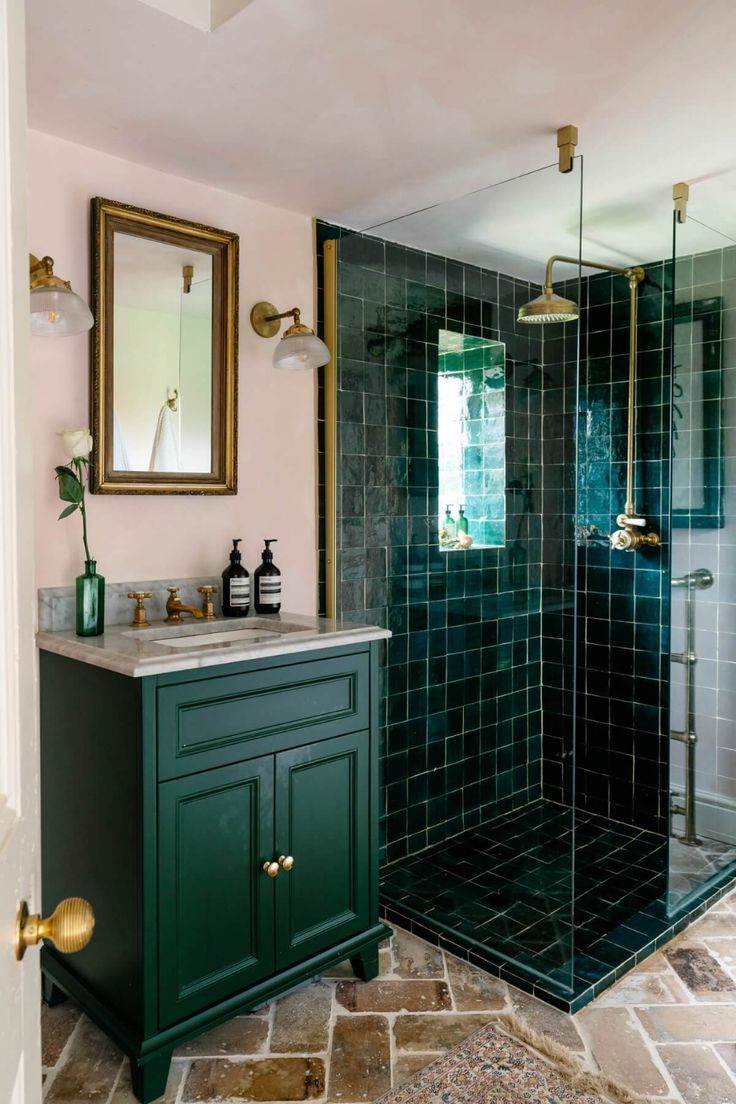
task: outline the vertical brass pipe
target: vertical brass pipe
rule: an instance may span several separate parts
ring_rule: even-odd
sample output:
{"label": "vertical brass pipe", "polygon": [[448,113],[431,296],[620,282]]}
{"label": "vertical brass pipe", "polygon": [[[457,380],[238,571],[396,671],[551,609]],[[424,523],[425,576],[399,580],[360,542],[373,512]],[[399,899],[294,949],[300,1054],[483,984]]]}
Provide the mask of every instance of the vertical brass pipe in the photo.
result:
{"label": "vertical brass pipe", "polygon": [[627,430],[626,498],[624,512],[628,518],[636,515],[633,491],[634,469],[635,426],[636,411],[635,404],[636,374],[636,355],[637,345],[636,336],[637,314],[637,289],[639,281],[634,276],[633,271],[629,277],[630,301],[628,400]]}
{"label": "vertical brass pipe", "polygon": [[323,368],[325,430],[324,434],[325,516],[325,613],[328,618],[335,618],[337,610],[337,384],[338,360],[337,337],[337,240],[328,240],[324,244],[324,340],[331,354],[330,360]]}

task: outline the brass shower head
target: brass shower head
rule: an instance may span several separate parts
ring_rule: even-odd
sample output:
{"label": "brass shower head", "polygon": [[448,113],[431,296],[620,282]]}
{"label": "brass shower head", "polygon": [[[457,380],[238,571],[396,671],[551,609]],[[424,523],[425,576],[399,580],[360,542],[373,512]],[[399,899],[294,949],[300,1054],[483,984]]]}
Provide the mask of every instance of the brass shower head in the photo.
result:
{"label": "brass shower head", "polygon": [[518,321],[525,323],[553,323],[574,321],[580,316],[577,304],[573,301],[561,297],[554,293],[551,286],[546,286],[542,294],[520,308],[518,312]]}

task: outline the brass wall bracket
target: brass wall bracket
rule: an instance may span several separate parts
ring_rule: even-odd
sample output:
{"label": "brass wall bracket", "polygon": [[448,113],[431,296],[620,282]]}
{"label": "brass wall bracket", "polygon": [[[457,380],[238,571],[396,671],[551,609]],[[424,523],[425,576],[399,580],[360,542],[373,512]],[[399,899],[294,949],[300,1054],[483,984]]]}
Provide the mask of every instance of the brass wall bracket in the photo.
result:
{"label": "brass wall bracket", "polygon": [[54,260],[49,256],[44,256],[41,260],[33,254],[29,254],[29,266],[30,288],[35,289],[43,287],[60,287],[71,291],[70,281],[66,281],[54,275]]}
{"label": "brass wall bracket", "polygon": [[575,149],[578,142],[578,130],[576,126],[572,125],[568,125],[557,129],[557,142],[559,161],[559,172],[564,174],[572,171],[575,153]]}
{"label": "brass wall bracket", "polygon": [[677,222],[681,224],[686,221],[687,213],[687,205],[689,198],[689,185],[684,182],[673,184],[672,193]]}

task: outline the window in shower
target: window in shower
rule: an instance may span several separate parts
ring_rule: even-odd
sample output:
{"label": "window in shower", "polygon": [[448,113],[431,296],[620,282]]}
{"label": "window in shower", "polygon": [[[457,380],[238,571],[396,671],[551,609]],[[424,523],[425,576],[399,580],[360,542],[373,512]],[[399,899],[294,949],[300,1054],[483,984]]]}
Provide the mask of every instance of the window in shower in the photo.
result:
{"label": "window in shower", "polygon": [[438,393],[439,541],[442,551],[451,551],[504,546],[505,539],[505,345],[500,342],[440,329],[438,355]]}

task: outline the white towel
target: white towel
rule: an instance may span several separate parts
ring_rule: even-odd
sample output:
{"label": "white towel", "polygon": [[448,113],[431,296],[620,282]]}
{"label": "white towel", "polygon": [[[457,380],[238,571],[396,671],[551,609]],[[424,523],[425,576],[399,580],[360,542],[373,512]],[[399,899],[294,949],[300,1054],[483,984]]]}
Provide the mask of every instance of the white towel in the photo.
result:
{"label": "white towel", "polygon": [[113,424],[113,469],[116,471],[130,471],[130,464],[126,445],[117,416],[114,413]]}
{"label": "white towel", "polygon": [[179,446],[175,414],[165,402],[159,413],[149,466],[149,471],[168,472],[176,472],[180,470],[180,463]]}

